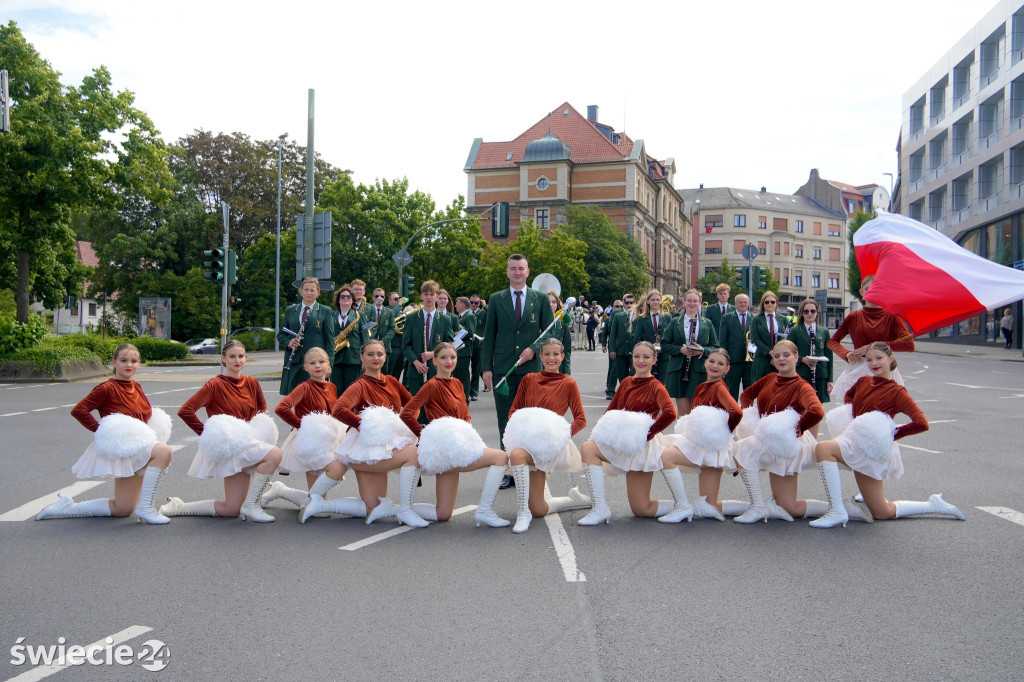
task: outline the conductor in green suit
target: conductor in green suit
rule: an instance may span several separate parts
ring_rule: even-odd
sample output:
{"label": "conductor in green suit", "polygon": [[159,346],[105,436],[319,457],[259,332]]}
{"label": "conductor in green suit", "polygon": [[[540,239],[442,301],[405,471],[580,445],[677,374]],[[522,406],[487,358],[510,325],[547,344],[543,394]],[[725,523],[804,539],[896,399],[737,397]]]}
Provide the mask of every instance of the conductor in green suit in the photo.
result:
{"label": "conductor in green suit", "polygon": [[721,326],[723,317],[728,313],[735,312],[736,308],[728,303],[731,290],[730,285],[721,283],[716,286],[716,292],[717,302],[708,305],[704,315],[711,323],[721,337]]}
{"label": "conductor in green suit", "polygon": [[279,391],[281,395],[288,395],[301,383],[310,378],[303,368],[305,351],[318,346],[327,352],[329,365],[333,365],[334,353],[334,340],[336,335],[333,311],[328,307],[316,302],[320,292],[319,281],[314,277],[307,277],[302,280],[300,291],[302,302],[288,306],[283,319],[283,326],[297,333],[304,327],[302,341],[282,330],[278,330],[277,339],[280,346],[284,347],[285,354],[284,361],[287,366],[291,356],[290,369],[283,369]]}
{"label": "conductor in green suit", "polygon": [[510,409],[514,401],[519,384],[524,375],[542,370],[539,354],[541,332],[554,320],[547,294],[527,287],[529,272],[527,259],[522,254],[512,254],[507,263],[507,275],[510,287],[491,295],[488,302],[486,324],[481,354],[482,378],[486,387],[490,389],[497,383],[493,375],[504,376],[520,360],[520,364],[506,381],[509,391],[507,395],[494,394],[500,441],[499,447],[504,448],[503,437]]}
{"label": "conductor in green suit", "polygon": [[436,307],[436,300],[439,288],[436,282],[427,279],[421,286],[421,300],[423,308],[407,315],[403,335],[403,352],[406,362],[404,385],[414,396],[425,382],[436,374],[436,368],[432,361],[434,347],[443,341],[453,342],[454,330],[452,316]]}

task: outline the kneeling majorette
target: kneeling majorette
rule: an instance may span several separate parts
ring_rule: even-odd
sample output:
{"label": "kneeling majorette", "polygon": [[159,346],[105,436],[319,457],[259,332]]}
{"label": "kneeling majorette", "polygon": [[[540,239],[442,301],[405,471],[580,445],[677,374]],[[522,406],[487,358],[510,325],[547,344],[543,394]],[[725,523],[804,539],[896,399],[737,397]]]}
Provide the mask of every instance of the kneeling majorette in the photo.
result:
{"label": "kneeling majorette", "polygon": [[[591,486],[593,509],[577,523],[584,526],[610,522],[611,512],[606,500],[603,463],[609,464],[613,473],[626,472],[627,494],[633,515],[640,517],[656,517],[662,523],[675,523],[692,520],[694,509],[687,500],[682,476],[677,467],[687,460],[673,443],[677,436],[664,436],[661,432],[676,419],[676,410],[668,391],[651,373],[658,356],[652,343],[640,342],[633,347],[632,362],[636,373],[621,382],[607,410],[595,426],[590,439],[583,444],[581,454]],[[651,473],[662,470],[675,501],[654,500],[650,499]]]}
{"label": "kneeling majorette", "polygon": [[[114,499],[100,498],[76,503],[71,497],[61,494],[57,502],[45,508],[36,516],[37,520],[58,517],[94,517],[107,516],[126,517],[134,513],[140,520],[150,524],[167,524],[169,519],[154,509],[153,502],[156,490],[171,461],[172,449],[166,444],[172,427],[169,418],[160,408],[152,408],[140,385],[132,379],[140,364],[140,353],[133,344],[120,344],[113,356],[114,377],[96,386],[70,412],[81,424],[94,433],[94,440],[71,469],[79,479],[114,479]],[[96,409],[101,417],[98,422],[90,413]]]}
{"label": "kneeling majorette", "polygon": [[[703,364],[708,378],[697,387],[690,404],[690,413],[679,418],[674,428],[678,437],[676,444],[686,459],[682,464],[687,467],[699,468],[699,496],[694,505],[696,518],[711,518],[724,521],[723,510],[718,498],[722,474],[725,469],[735,469],[735,464],[731,452],[731,435],[743,416],[742,410],[729,391],[724,379],[730,368],[729,353],[723,348],[715,348],[708,353]],[[732,504],[726,513],[739,514],[748,507],[747,503]]]}
{"label": "kneeling majorette", "polygon": [[[488,467],[479,504],[474,514],[476,525],[485,524],[492,527],[508,526],[509,522],[499,517],[493,510],[492,506],[508,462],[508,456],[501,450],[487,447],[477,432],[470,424],[470,416],[462,382],[452,377],[458,361],[457,353],[452,342],[441,342],[434,347],[432,360],[438,373],[423,385],[417,393],[403,408],[400,416],[405,425],[419,438],[418,453],[420,472],[436,478],[436,506],[422,503],[414,506],[416,513],[427,520],[446,521],[450,519],[455,507],[460,474]],[[417,422],[422,408],[428,423],[424,426]]]}
{"label": "kneeling majorette", "polygon": [[[350,428],[335,451],[335,459],[331,461],[310,489],[310,500],[300,513],[300,523],[319,513],[336,513],[366,517],[367,525],[380,518],[396,516],[399,522],[414,527],[423,527],[429,524],[411,507],[417,480],[418,461],[414,435],[398,416],[401,409],[412,397],[408,390],[391,375],[381,375],[387,356],[384,343],[378,339],[365,341],[360,350],[360,357],[364,373],[348,387],[332,408],[332,415]],[[361,499],[324,500],[324,495],[341,481],[349,468],[355,471]],[[400,504],[397,510],[387,497],[387,472],[399,469]]]}
{"label": "kneeling majorette", "polygon": [[[188,471],[189,476],[202,479],[224,478],[225,500],[205,500],[186,503],[176,497],[170,497],[159,511],[168,516],[209,516],[240,517],[258,522],[272,522],[276,519],[260,507],[259,500],[281,460],[282,452],[275,446],[278,436],[276,423],[266,413],[266,401],[258,380],[242,374],[247,358],[246,349],[238,340],[231,340],[223,347],[221,357],[224,373],[212,378],[178,410],[178,415],[199,437],[197,453]],[[205,424],[197,417],[197,411],[205,406],[208,418]]]}
{"label": "kneeling majorette", "polygon": [[[582,467],[581,455],[570,438],[587,426],[578,385],[574,379],[561,373],[559,369],[564,359],[563,344],[559,339],[547,338],[541,344],[540,357],[544,370],[524,375],[510,411],[504,437],[509,454],[518,500],[518,507],[514,533],[523,533],[528,529],[532,519],[566,510],[591,507],[592,501],[574,486],[567,496],[551,497],[546,482],[547,474],[580,471]],[[574,419],[570,427],[564,416],[570,410]]]}
{"label": "kneeling majorette", "polygon": [[[846,524],[850,517],[842,495],[839,464],[852,469],[864,500],[874,519],[889,519],[933,513],[948,515],[964,521],[965,516],[957,507],[945,502],[940,494],[932,495],[928,501],[904,501],[888,502],[885,495],[884,480],[900,478],[904,471],[900,451],[896,441],[907,436],[927,431],[929,427],[927,419],[905,389],[894,381],[891,373],[898,365],[890,347],[882,341],[870,344],[863,357],[871,376],[860,378],[845,395],[845,405],[830,412],[826,421],[834,439],[817,443],[815,454],[829,500],[828,513],[809,524],[814,527],[825,528]],[[892,418],[901,413],[909,417],[911,422],[897,427]]]}
{"label": "kneeling majorette", "polygon": [[[813,464],[816,440],[810,430],[824,418],[824,411],[813,388],[796,373],[798,351],[792,341],[780,341],[772,348],[770,356],[777,373],[769,373],[743,391],[740,402],[746,412],[738,429],[742,439],[734,444],[734,457],[750,499],[750,507],[734,520],[740,523],[750,523],[775,518],[792,521],[794,517],[819,516],[825,513],[827,506],[822,500],[797,500],[798,473]],[[760,483],[760,473],[763,469],[768,471],[773,498],[763,499]],[[756,401],[756,409],[748,409]]]}
{"label": "kneeling majorette", "polygon": [[[327,379],[331,371],[328,355],[323,349],[317,347],[307,350],[304,359],[304,370],[311,378],[300,384],[275,407],[274,413],[293,428],[282,445],[281,473],[305,472],[307,488],[311,488],[324,469],[335,459],[334,451],[344,436],[346,427],[331,415],[331,410],[337,398],[335,385]],[[263,507],[273,500],[283,498],[301,508],[307,505],[309,497],[306,491],[289,487],[280,481],[273,481],[259,501]],[[362,504],[358,498],[347,498],[358,503]],[[365,517],[365,512],[356,515]]]}

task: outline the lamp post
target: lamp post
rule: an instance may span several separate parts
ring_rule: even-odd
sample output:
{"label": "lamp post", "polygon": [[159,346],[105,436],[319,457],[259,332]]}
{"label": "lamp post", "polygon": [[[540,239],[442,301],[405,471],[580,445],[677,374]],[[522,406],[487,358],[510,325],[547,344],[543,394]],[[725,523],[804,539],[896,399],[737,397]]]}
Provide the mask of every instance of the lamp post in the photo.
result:
{"label": "lamp post", "polygon": [[282,185],[282,149],[283,141],[288,135],[286,132],[278,137],[279,144],[278,173],[277,212],[276,247],[275,284],[275,351],[280,352],[279,342],[277,338],[277,333],[280,328],[280,291],[281,243],[281,207]]}

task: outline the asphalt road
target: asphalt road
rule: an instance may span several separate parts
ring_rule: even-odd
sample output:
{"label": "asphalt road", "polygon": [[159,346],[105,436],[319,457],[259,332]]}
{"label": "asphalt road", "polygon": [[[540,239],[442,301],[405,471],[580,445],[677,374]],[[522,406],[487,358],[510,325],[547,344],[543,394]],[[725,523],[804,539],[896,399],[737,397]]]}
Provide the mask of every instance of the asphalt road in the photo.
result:
{"label": "asphalt road", "polygon": [[[53,679],[94,680],[195,679],[524,679],[1024,679],[1022,598],[1024,534],[1024,464],[1020,456],[1024,363],[918,354],[899,356],[908,386],[933,424],[930,431],[904,441],[905,478],[887,486],[890,499],[924,499],[936,491],[966,512],[966,523],[935,517],[816,530],[801,521],[748,525],[707,521],[669,526],[629,515],[623,478],[607,479],[613,523],[588,529],[576,525],[584,510],[535,521],[527,534],[473,526],[471,510],[425,529],[394,533],[398,525],[339,518],[297,523],[297,510],[280,500],[270,507],[278,522],[260,525],[234,519],[180,518],[156,528],[121,519],[20,520],[76,481],[69,469],[91,438],[67,413],[95,384],[0,385],[0,678],[42,679],[39,661],[19,664],[13,648],[99,643],[118,633],[136,656],[160,640],[170,657],[119,665],[82,665],[53,673]],[[179,448],[159,494],[194,500],[220,496],[220,483],[187,478],[186,471],[195,451],[195,436],[176,418],[171,443]],[[139,377],[153,403],[173,413],[215,369],[186,367],[142,371]],[[607,405],[603,392],[606,357],[579,351],[572,359],[591,427]],[[471,408],[475,424],[489,443],[498,442],[492,396],[484,392]],[[484,472],[463,476],[459,506],[477,503]],[[818,474],[810,471],[801,478],[801,495],[825,499]],[[494,506],[500,515],[514,520],[515,492],[503,491]],[[725,476],[723,498],[745,498],[740,480]],[[556,496],[583,479],[561,474],[549,482]],[[104,482],[76,495],[79,500],[112,494],[112,483]],[[330,495],[356,495],[354,476]],[[433,502],[433,482],[428,478],[417,499]],[[269,404],[277,403],[276,382],[263,382]],[[667,486],[656,476],[654,495],[669,498]],[[844,493],[854,493],[852,475],[843,473]],[[977,507],[1012,509],[998,517]],[[686,476],[692,500],[697,481]]]}

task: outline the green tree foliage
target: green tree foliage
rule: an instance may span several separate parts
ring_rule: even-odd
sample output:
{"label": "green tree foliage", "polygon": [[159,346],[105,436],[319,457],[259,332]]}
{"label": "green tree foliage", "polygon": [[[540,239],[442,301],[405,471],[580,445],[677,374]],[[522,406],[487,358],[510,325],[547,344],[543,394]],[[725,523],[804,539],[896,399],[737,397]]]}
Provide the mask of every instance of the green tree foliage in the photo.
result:
{"label": "green tree foliage", "polygon": [[762,267],[762,270],[765,274],[765,278],[766,286],[762,288],[755,287],[754,295],[755,299],[750,305],[756,305],[765,292],[770,290],[775,293],[776,297],[780,296],[781,284],[775,279],[771,268],[766,267]]}
{"label": "green tree foliage", "polygon": [[719,267],[698,280],[695,286],[702,294],[704,301],[715,301],[716,297],[715,288],[722,283],[728,284],[731,288],[731,296],[741,293],[748,293],[746,289],[739,287],[737,283],[737,274],[733,267],[726,258],[723,258]]}
{"label": "green tree foliage", "polygon": [[[414,260],[408,271],[417,277],[417,283],[432,278],[453,297],[470,296],[473,292],[479,269],[471,265],[474,259],[479,263],[487,246],[487,242],[482,236],[479,220],[447,223],[425,230],[409,247]],[[431,222],[465,218],[464,199],[461,195],[444,209],[436,212],[431,218]],[[397,279],[397,267],[394,274]]]}
{"label": "green tree foliage", "polygon": [[497,243],[489,244],[476,271],[471,293],[478,293],[485,298],[491,294],[508,287],[507,262],[510,255],[517,253],[526,256],[530,271],[529,284],[538,275],[544,272],[554,274],[559,280],[563,299],[587,290],[589,283],[585,262],[587,246],[583,241],[563,230],[554,230],[545,236],[532,220],[521,223],[514,239],[503,244]]}
{"label": "green tree foliage", "polygon": [[637,242],[628,235],[618,230],[608,217],[598,209],[568,205],[566,209],[567,222],[564,231],[587,245],[584,260],[589,281],[585,298],[606,304],[621,296],[625,292],[633,292],[640,297],[649,286],[650,278],[647,272],[647,259]]}
{"label": "green tree foliage", "polygon": [[856,259],[855,251],[853,243],[853,237],[857,230],[865,223],[873,218],[877,217],[877,213],[873,211],[869,213],[859,209],[850,219],[848,225],[848,234],[849,250],[847,270],[847,277],[850,294],[861,299],[861,293],[860,289],[861,281],[861,274]]}
{"label": "green tree foliage", "polygon": [[68,293],[80,294],[85,271],[76,260],[75,237],[70,221],[73,211],[114,204],[115,166],[148,165],[159,152],[156,132],[146,115],[134,107],[132,93],[112,91],[110,73],[100,66],[78,86],[63,86],[57,73],[24,38],[13,21],[0,28],[0,63],[10,72],[11,132],[0,136],[0,243],[14,256],[15,264],[2,267],[3,285],[16,291],[17,320],[26,322],[31,300],[41,300],[52,309]]}

